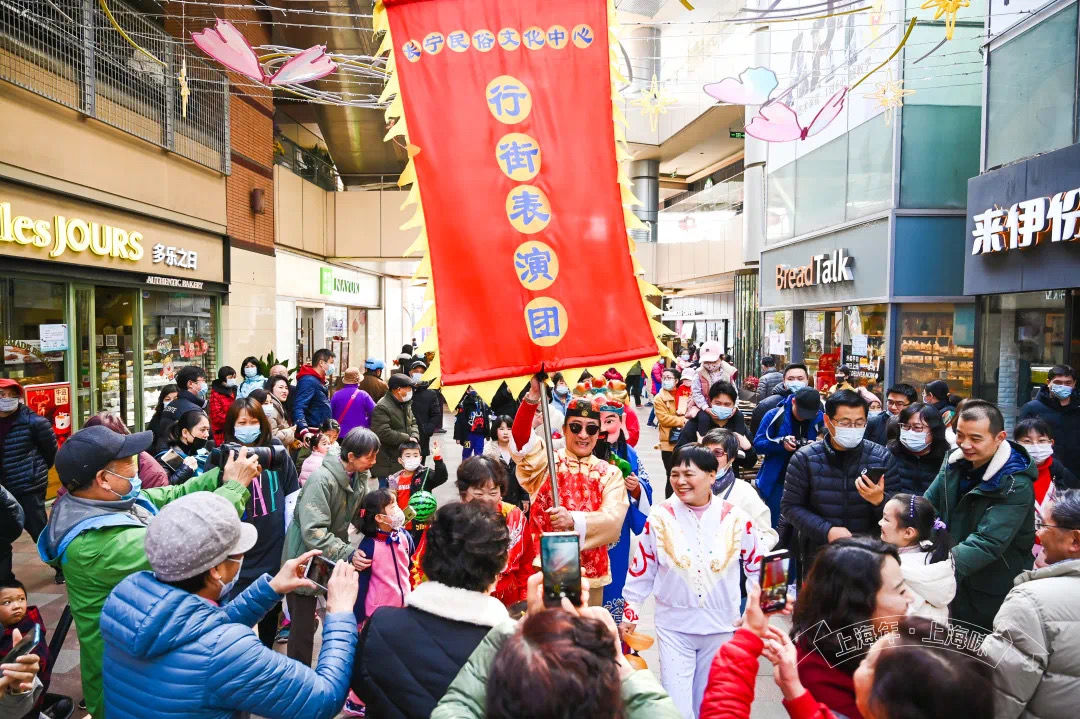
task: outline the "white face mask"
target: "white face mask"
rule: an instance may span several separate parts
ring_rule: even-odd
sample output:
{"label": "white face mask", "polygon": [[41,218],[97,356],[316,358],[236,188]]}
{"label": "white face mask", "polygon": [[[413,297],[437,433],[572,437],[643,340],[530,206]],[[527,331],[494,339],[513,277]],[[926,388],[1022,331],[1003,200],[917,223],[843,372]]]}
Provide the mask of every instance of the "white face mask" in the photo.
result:
{"label": "white face mask", "polygon": [[18,398],[0,398],[0,412],[4,412],[7,413],[12,412],[19,407],[20,401]]}
{"label": "white face mask", "polygon": [[409,390],[404,396],[401,401],[404,403],[408,402],[412,399],[413,395],[413,390]]}
{"label": "white face mask", "polygon": [[1024,446],[1035,463],[1040,465],[1052,456],[1054,452],[1053,444],[1039,444],[1035,445],[1025,444]]}
{"label": "white face mask", "polygon": [[865,433],[865,427],[857,428],[850,428],[836,427],[834,437],[837,444],[847,449],[852,449],[858,446],[861,442]]}
{"label": "white face mask", "polygon": [[394,504],[387,516],[390,520],[392,530],[398,530],[402,529],[405,522],[405,516],[401,508],[395,504]]}
{"label": "white face mask", "polygon": [[402,465],[405,470],[411,472],[415,471],[421,464],[421,458],[407,458],[402,461]]}
{"label": "white face mask", "polygon": [[423,375],[423,374],[422,370],[421,372],[415,372],[411,374],[411,376],[414,382],[420,382]]}
{"label": "white face mask", "polygon": [[264,413],[267,417],[269,419],[275,418],[277,416],[276,407],[271,404],[264,404],[263,407]]}
{"label": "white face mask", "polygon": [[926,432],[911,430],[904,430],[902,429],[900,433],[900,441],[906,448],[914,452],[921,452],[930,444]]}
{"label": "white face mask", "polygon": [[227,561],[233,562],[238,564],[237,572],[232,580],[227,583],[223,582],[219,579],[215,580],[221,585],[221,591],[219,595],[219,600],[229,594],[236,584],[239,578],[243,563],[243,556],[239,560],[228,558]]}
{"label": "white face mask", "polygon": [[665,379],[662,383],[662,388],[670,392],[675,388],[676,383],[674,379]]}

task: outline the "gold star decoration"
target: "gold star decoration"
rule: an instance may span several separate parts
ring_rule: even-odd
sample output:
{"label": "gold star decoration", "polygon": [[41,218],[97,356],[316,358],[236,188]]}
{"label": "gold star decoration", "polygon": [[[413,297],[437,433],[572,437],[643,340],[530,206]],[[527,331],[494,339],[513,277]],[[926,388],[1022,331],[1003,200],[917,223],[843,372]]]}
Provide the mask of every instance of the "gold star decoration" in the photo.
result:
{"label": "gold star decoration", "polygon": [[938,21],[944,14],[946,18],[945,24],[946,28],[945,36],[946,40],[952,40],[957,19],[957,15],[959,10],[970,6],[970,0],[927,0],[922,4],[921,9],[937,9],[933,19]]}
{"label": "gold star decoration", "polygon": [[641,107],[642,115],[649,118],[651,131],[657,131],[659,116],[667,113],[667,107],[674,103],[673,99],[660,89],[657,77],[653,73],[649,89],[643,93],[638,99],[633,100],[631,104]]}
{"label": "gold star decoration", "polygon": [[184,57],[178,77],[178,81],[180,89],[181,105],[182,103],[181,113],[181,117],[186,119],[186,112],[190,94],[190,90],[187,82],[186,61]]}
{"label": "gold star decoration", "polygon": [[893,109],[903,106],[903,98],[909,95],[915,94],[915,90],[903,88],[903,80],[893,80],[891,70],[884,81],[876,84],[873,92],[864,94],[863,97],[876,100],[878,105],[886,110],[886,124],[891,125]]}

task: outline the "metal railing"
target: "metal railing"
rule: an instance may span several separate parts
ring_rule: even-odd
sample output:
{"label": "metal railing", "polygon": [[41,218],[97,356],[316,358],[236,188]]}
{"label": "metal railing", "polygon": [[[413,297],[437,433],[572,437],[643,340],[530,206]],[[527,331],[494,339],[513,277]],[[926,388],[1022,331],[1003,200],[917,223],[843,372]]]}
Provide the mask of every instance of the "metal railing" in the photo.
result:
{"label": "metal railing", "polygon": [[287,168],[300,177],[309,181],[321,188],[331,192],[341,189],[339,176],[334,164],[310,149],[306,149],[280,133],[275,135],[275,141],[274,162]]}
{"label": "metal railing", "polygon": [[[228,77],[207,62],[182,48],[181,43],[119,0],[110,0],[110,8],[117,22],[132,39],[164,64],[155,62],[123,39],[94,0],[0,0],[0,78],[205,166],[227,174],[231,171],[229,154]],[[185,59],[189,94],[185,117],[178,75]]]}

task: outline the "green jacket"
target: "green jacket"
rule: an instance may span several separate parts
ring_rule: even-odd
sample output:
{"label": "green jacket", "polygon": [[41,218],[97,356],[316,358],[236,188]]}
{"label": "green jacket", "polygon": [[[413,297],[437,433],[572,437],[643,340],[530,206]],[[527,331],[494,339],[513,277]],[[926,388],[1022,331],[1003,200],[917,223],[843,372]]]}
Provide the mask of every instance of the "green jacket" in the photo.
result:
{"label": "green jacket", "polygon": [[[64,552],[49,557],[48,563],[55,567],[62,567],[65,573],[68,598],[80,645],[80,667],[83,691],[88,711],[95,719],[105,717],[102,681],[103,654],[104,648],[99,626],[101,610],[112,589],[130,574],[151,569],[144,550],[145,526],[114,526],[84,531],[69,542]],[[215,468],[180,485],[143,489],[140,495],[159,509],[179,498],[196,491],[212,491],[230,500],[241,515],[249,498],[249,491],[238,482],[230,481],[219,487],[219,469]]]}
{"label": "green jacket", "polygon": [[925,493],[946,525],[956,545],[952,552],[956,570],[957,590],[951,609],[951,618],[973,623],[988,629],[992,626],[994,616],[1012,587],[1014,578],[1033,566],[1034,524],[1034,481],[1037,476],[1036,466],[1021,445],[1004,441],[987,467],[982,482],[960,497],[962,451],[956,450],[951,454]]}
{"label": "green jacket", "polygon": [[[291,523],[286,534],[282,560],[287,561],[313,549],[322,550],[322,556],[332,561],[349,560],[357,546],[349,543],[349,525],[366,495],[369,472],[359,472],[350,477],[339,457],[328,456],[323,463],[308,479],[300,491]],[[317,592],[300,588],[296,593],[312,595]]]}
{"label": "green jacket", "polygon": [[[466,664],[460,671],[431,715],[431,719],[482,719],[485,714],[487,680],[496,654],[504,641],[517,630],[517,622],[507,621],[492,629],[474,651]],[[641,670],[634,672],[623,680],[621,694],[624,705],[626,719],[682,719],[672,700],[649,670]]]}
{"label": "green jacket", "polygon": [[372,474],[379,478],[384,478],[401,469],[398,461],[398,448],[401,443],[410,439],[419,441],[419,430],[412,408],[412,402],[401,403],[389,391],[376,405],[371,418],[371,429],[379,438],[381,445]]}

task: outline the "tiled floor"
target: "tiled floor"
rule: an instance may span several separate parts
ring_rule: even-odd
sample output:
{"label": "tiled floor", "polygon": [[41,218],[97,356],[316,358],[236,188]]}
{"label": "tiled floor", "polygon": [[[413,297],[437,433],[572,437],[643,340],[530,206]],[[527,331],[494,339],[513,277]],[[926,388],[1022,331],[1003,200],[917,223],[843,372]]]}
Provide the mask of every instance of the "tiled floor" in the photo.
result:
{"label": "tiled floor", "polygon": [[[51,634],[66,604],[66,592],[64,587],[53,584],[53,571],[41,562],[28,535],[24,535],[14,546],[16,576],[28,587],[31,602],[39,606]],[[73,626],[59,656],[54,659],[51,691],[69,695],[76,699],[81,698],[78,640]],[[637,410],[642,428],[637,450],[652,480],[655,501],[659,501],[663,492],[664,472],[659,452],[656,446],[658,440],[657,431],[646,426],[649,410],[645,407]],[[763,659],[758,678],[752,719],[777,719],[788,716],[780,702],[780,693],[772,679],[772,667]],[[460,462],[461,449],[452,440],[452,432],[438,435],[450,473],[450,480],[434,492],[440,504],[457,501],[457,493],[453,483],[453,477]],[[652,601],[648,600],[639,627],[640,631],[652,634],[653,628]],[[643,655],[650,667],[659,674],[659,661],[655,646]],[[452,418],[448,415],[443,426],[452,429]],[[84,712],[75,711],[76,719],[86,716]]]}

